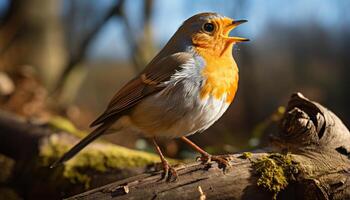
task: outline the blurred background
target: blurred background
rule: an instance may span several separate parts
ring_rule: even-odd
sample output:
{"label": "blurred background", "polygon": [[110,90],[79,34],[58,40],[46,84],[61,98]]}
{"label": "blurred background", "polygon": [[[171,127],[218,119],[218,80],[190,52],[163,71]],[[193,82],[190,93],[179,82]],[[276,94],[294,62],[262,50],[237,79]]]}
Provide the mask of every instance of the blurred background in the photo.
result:
{"label": "blurred background", "polygon": [[[192,139],[209,151],[215,153],[233,152],[251,148],[260,145],[285,109],[281,106],[286,105],[291,92],[300,91],[306,96],[323,104],[332,110],[348,125],[350,124],[350,108],[347,104],[350,100],[349,80],[350,68],[350,11],[350,1],[342,0],[300,0],[288,1],[270,0],[266,1],[252,0],[200,0],[181,0],[173,1],[151,0],[102,0],[96,1],[74,0],[0,0],[0,108],[26,117],[39,119],[44,121],[55,115],[65,116],[81,129],[88,129],[89,123],[103,111],[109,100],[119,88],[140,71],[164,45],[185,19],[199,12],[216,12],[232,18],[250,20],[235,30],[232,34],[248,38],[250,42],[237,45],[234,49],[234,55],[240,69],[240,80],[239,91],[233,104],[220,120],[203,134],[193,135]],[[147,150],[151,148],[143,138],[127,133],[121,133],[107,137],[113,142],[132,148]],[[191,156],[191,151],[175,140],[163,140],[162,145],[169,157],[184,158]]]}

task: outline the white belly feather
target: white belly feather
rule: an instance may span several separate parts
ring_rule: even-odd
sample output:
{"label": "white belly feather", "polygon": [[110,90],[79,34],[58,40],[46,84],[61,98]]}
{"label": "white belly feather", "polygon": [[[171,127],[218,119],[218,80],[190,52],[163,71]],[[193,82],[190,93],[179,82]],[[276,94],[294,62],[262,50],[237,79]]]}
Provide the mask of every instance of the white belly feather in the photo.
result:
{"label": "white belly feather", "polygon": [[164,83],[165,88],[159,93],[146,98],[135,107],[130,115],[130,121],[140,132],[149,137],[157,136],[174,137],[179,137],[193,134],[197,132],[203,131],[211,126],[214,122],[218,120],[227,109],[229,105],[226,101],[226,94],[221,99],[217,99],[210,95],[204,99],[200,99],[200,91],[205,81],[200,74],[200,69],[192,64],[184,67],[181,71],[175,73],[169,81]]}
{"label": "white belly feather", "polygon": [[154,136],[179,137],[193,134],[197,132],[203,131],[211,126],[214,122],[218,120],[230,105],[225,100],[225,98],[219,100],[212,97],[207,98],[203,100],[199,100],[199,96],[187,97],[192,99],[183,99],[181,100],[175,97],[165,97],[160,95],[150,97],[138,105],[131,116],[131,122],[146,136],[152,137]]}

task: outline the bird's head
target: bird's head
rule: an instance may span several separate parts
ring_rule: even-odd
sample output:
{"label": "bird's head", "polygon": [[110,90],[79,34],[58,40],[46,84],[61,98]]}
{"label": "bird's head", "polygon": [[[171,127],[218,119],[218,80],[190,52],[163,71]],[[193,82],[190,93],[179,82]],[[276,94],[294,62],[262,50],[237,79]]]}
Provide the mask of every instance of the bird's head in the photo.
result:
{"label": "bird's head", "polygon": [[187,39],[194,47],[206,49],[208,51],[213,51],[222,55],[229,50],[230,54],[232,51],[232,46],[236,43],[247,41],[250,40],[245,38],[239,37],[233,37],[229,36],[231,30],[232,30],[241,24],[247,22],[247,20],[236,20],[226,17],[220,15],[216,13],[201,13],[191,17],[185,21],[181,27],[179,28],[178,33]]}

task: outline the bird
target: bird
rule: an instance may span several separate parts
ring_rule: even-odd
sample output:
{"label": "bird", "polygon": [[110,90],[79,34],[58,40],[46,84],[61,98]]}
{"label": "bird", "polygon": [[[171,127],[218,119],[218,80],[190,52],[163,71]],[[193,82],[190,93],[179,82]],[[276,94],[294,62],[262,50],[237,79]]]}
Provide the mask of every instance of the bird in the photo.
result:
{"label": "bird", "polygon": [[96,128],[67,152],[50,167],[53,168],[69,160],[90,143],[102,135],[111,130],[117,131],[130,130],[141,134],[152,141],[163,165],[163,178],[178,177],[177,172],[174,167],[169,164],[157,143],[156,139],[161,137],[170,138],[179,138],[201,154],[200,160],[207,163],[213,161],[225,166],[229,166],[228,160],[221,156],[211,155],[187,138],[187,136],[204,131],[220,118],[234,99],[238,87],[239,71],[233,56],[233,45],[250,40],[246,38],[230,36],[230,32],[239,25],[248,21],[246,20],[237,20],[212,12],[207,12],[194,15],[186,20],[182,24],[159,53],[152,59],[140,73],[124,85],[113,97],[105,110],[90,126]]}

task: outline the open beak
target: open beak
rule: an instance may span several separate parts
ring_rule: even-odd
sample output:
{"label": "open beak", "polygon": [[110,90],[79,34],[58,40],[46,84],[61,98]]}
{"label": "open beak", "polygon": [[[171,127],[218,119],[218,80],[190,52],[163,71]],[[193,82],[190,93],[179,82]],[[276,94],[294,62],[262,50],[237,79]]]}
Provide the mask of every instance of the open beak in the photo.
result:
{"label": "open beak", "polygon": [[[228,27],[229,31],[228,29],[228,32],[232,30],[238,26],[238,25],[248,22],[247,20],[233,20],[229,26]],[[239,42],[244,42],[249,41],[249,39],[240,37],[228,37],[228,39],[232,42],[238,43]]]}
{"label": "open beak", "polygon": [[233,20],[232,23],[232,25],[236,26],[235,27],[241,24],[248,22],[248,20]]}

